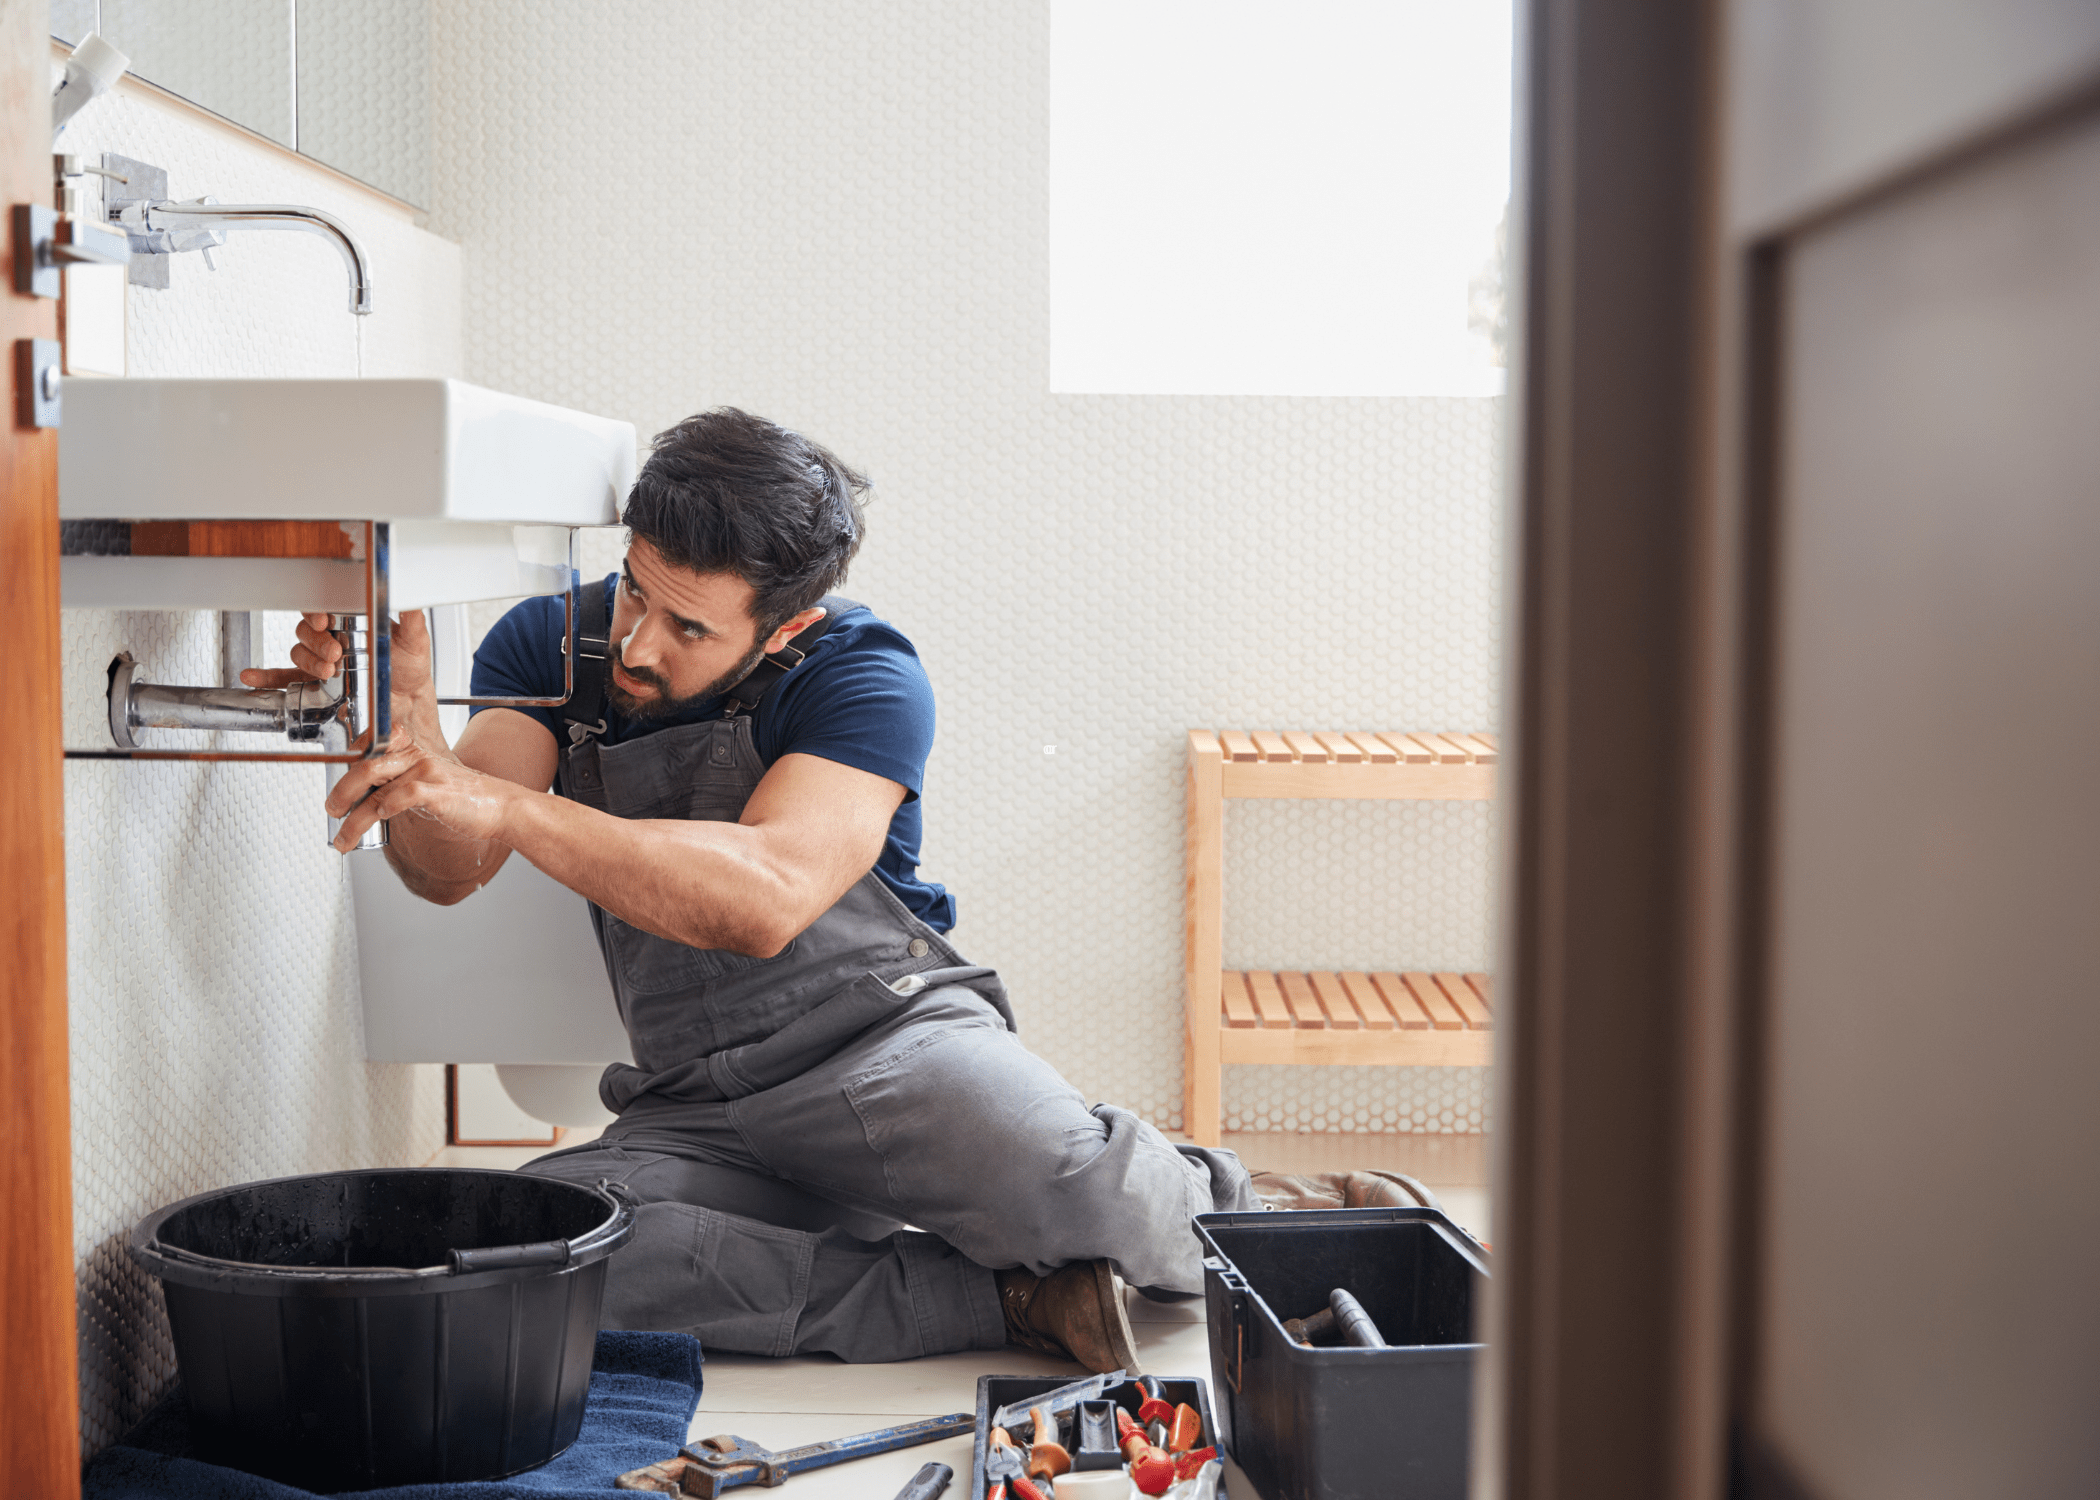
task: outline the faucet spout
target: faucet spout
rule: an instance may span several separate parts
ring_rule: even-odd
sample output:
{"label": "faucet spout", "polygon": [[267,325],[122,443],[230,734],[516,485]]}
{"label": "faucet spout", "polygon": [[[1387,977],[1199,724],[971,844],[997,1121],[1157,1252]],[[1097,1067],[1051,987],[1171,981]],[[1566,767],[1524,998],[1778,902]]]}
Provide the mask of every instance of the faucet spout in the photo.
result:
{"label": "faucet spout", "polygon": [[[306,206],[282,204],[221,204],[192,199],[188,202],[128,203],[115,217],[135,235],[142,231],[172,236],[183,231],[254,229],[310,232],[328,239],[343,257],[349,277],[350,312],[366,316],[372,311],[370,266],[364,251],[346,225],[325,211]],[[165,252],[190,247],[172,240],[149,248]]]}

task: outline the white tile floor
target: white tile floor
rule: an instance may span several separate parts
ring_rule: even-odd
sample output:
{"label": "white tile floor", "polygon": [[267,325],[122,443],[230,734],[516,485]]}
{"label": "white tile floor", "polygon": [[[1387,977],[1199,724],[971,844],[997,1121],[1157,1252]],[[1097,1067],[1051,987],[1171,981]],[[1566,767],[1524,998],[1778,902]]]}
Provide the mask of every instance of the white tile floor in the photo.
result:
{"label": "white tile floor", "polygon": [[[774,1449],[867,1431],[913,1419],[974,1410],[977,1379],[989,1373],[1077,1378],[1077,1367],[1015,1349],[939,1356],[891,1365],[846,1365],[828,1357],[776,1359],[708,1352],[704,1391],[690,1437],[731,1433]],[[1435,1189],[1453,1219],[1484,1239],[1489,1238],[1485,1140],[1479,1137],[1332,1135],[1228,1136],[1225,1142],[1256,1168],[1308,1171],[1377,1166],[1410,1172]],[[972,1439],[966,1435],[793,1478],[789,1500],[888,1500],[928,1461],[945,1462],[957,1472],[947,1500],[966,1500]],[[1157,1305],[1131,1293],[1128,1304],[1142,1366],[1150,1374],[1211,1378],[1203,1302]],[[515,1167],[546,1148],[453,1147],[441,1152],[431,1165]],[[1228,1462],[1227,1491],[1238,1500],[1258,1500],[1253,1486]],[[580,1144],[590,1133],[572,1132],[562,1144]]]}

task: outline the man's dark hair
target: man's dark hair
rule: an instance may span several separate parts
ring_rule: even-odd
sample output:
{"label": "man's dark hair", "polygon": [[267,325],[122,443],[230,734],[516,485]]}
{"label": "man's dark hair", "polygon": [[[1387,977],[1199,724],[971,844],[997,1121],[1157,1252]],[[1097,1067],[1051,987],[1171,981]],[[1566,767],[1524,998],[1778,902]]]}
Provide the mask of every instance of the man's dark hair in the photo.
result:
{"label": "man's dark hair", "polygon": [[634,537],[647,540],[668,564],[703,573],[734,573],[753,587],[753,612],[761,640],[793,615],[814,604],[842,581],[863,537],[866,478],[804,436],[731,406],[693,415],[658,435],[627,500],[622,519]]}

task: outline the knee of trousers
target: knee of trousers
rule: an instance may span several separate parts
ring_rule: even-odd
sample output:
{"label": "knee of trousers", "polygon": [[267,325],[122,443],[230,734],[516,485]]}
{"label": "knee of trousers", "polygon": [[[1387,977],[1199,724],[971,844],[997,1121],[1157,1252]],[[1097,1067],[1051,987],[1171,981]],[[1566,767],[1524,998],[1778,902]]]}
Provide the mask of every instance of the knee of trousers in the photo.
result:
{"label": "knee of trousers", "polygon": [[816,1237],[682,1203],[644,1203],[636,1212],[634,1238],[609,1258],[601,1320],[605,1327],[690,1332],[712,1348],[777,1357],[791,1352],[794,1328],[806,1298]]}
{"label": "knee of trousers", "polygon": [[1110,1129],[1096,1154],[1082,1166],[1046,1178],[1035,1187],[1033,1216],[1042,1230],[1037,1253],[1054,1262],[1105,1256],[1123,1264],[1145,1284],[1177,1285],[1199,1275],[1200,1256],[1190,1220],[1213,1206],[1208,1173],[1176,1152],[1170,1143],[1128,1113],[1103,1107],[1094,1111]]}

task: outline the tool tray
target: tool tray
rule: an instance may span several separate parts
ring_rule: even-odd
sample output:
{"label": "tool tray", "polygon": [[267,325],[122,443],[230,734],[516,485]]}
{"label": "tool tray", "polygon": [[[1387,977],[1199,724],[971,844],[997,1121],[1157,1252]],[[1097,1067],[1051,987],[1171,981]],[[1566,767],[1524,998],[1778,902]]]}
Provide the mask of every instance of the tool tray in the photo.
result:
{"label": "tool tray", "polygon": [[[984,1500],[987,1492],[986,1464],[992,1415],[1007,1405],[1050,1393],[1080,1376],[1041,1377],[988,1375],[979,1378],[977,1389],[976,1418],[969,1500]],[[1196,1446],[1215,1446],[1224,1451],[1205,1382],[1202,1378],[1160,1376],[1161,1396],[1170,1403],[1191,1405],[1200,1413],[1204,1425],[1203,1440]],[[1112,1401],[1135,1417],[1144,1398],[1134,1376],[1121,1385],[1103,1392],[1100,1399]],[[1225,1500],[1227,1489],[1222,1473],[1217,1491],[1220,1500]],[[1022,1442],[1023,1432],[1013,1432],[1016,1442]]]}

